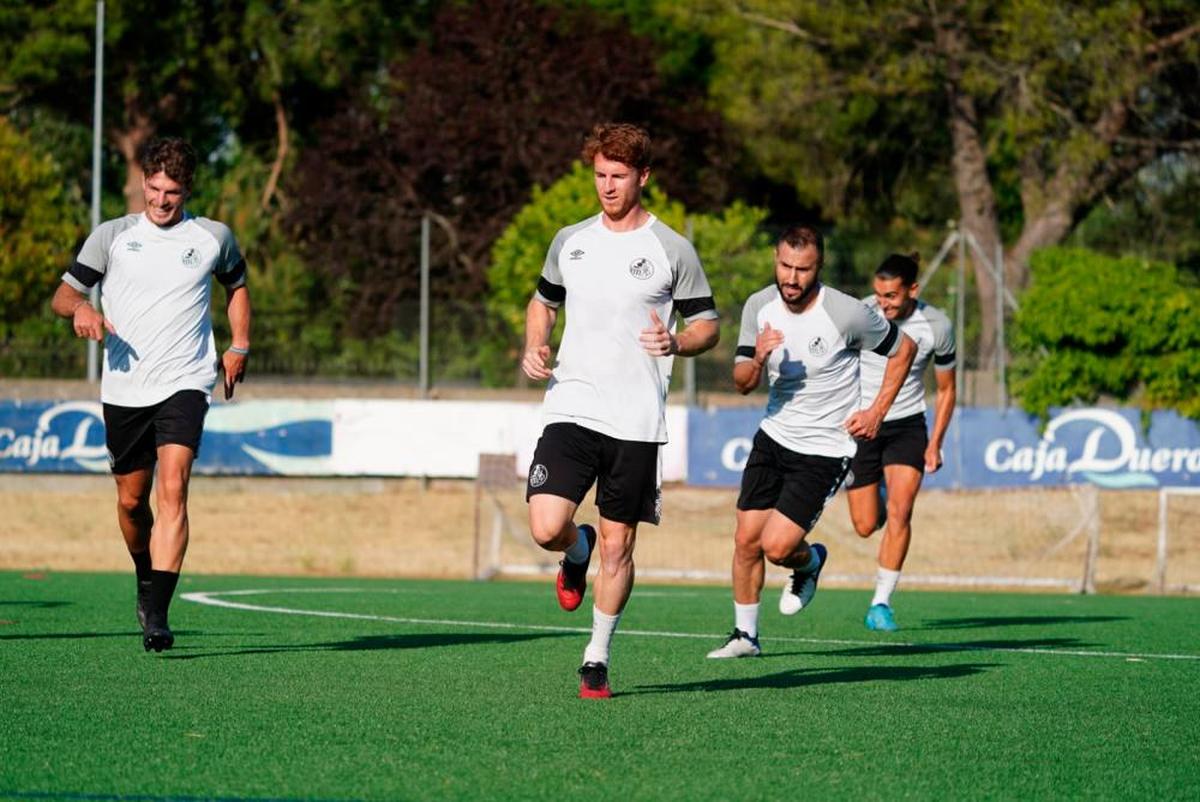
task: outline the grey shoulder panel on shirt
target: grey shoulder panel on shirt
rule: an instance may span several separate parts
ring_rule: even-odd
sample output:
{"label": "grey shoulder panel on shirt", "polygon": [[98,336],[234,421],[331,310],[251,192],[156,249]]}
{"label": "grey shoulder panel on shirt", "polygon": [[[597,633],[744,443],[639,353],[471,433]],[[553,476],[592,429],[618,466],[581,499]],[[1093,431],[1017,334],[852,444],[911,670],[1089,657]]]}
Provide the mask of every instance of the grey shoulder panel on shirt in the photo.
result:
{"label": "grey shoulder panel on shirt", "polygon": [[955,352],[955,337],[953,321],[942,310],[922,302],[920,308],[929,324],[933,334],[933,351],[937,366],[945,369],[953,366],[953,358],[949,361],[943,360],[937,362],[936,357],[952,356]]}
{"label": "grey shoulder panel on shirt", "polygon": [[650,227],[650,234],[656,238],[666,255],[672,275],[671,293],[677,312],[689,323],[698,319],[709,319],[714,320],[718,318],[712,291],[695,248],[690,242],[656,217]]}
{"label": "grey shoulder panel on shirt", "polygon": [[[752,294],[746,301],[743,307],[735,356],[735,362],[751,358],[758,334],[758,325],[757,320],[759,312],[778,297],[778,288],[773,284],[767,286]],[[742,351],[746,348],[750,349],[749,354]]]}
{"label": "grey shoulder panel on shirt", "polygon": [[216,269],[218,273],[230,270],[242,259],[236,240],[230,228],[225,224],[218,221],[203,217],[195,217],[194,221],[197,225],[214,237],[220,247],[220,258]]}
{"label": "grey shoulder panel on shirt", "polygon": [[824,308],[839,330],[844,333],[858,333],[862,327],[862,322],[869,308],[864,302],[825,284]]}
{"label": "grey shoulder panel on shirt", "polygon": [[100,224],[87,238],[79,253],[76,261],[86,266],[103,273],[107,266],[109,254],[113,243],[120,234],[136,225],[141,215],[135,213],[112,219]]}
{"label": "grey shoulder panel on shirt", "polygon": [[559,257],[567,241],[577,233],[591,226],[597,218],[593,216],[576,223],[559,229],[554,236],[548,249],[541,273],[541,277],[552,284],[561,286],[563,281],[559,265]]}

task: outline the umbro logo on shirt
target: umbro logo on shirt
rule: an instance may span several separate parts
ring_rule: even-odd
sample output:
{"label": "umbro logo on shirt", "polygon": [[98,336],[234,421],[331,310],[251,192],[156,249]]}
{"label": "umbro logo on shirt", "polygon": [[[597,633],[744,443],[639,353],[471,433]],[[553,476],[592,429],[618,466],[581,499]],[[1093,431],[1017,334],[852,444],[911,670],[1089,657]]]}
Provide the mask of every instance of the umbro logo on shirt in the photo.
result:
{"label": "umbro logo on shirt", "polygon": [[141,242],[135,241],[129,241],[127,244],[127,252],[131,252],[136,253],[141,252],[143,246]]}
{"label": "umbro logo on shirt", "polygon": [[585,255],[584,251],[580,249],[575,249],[570,254],[570,260],[579,260]]}

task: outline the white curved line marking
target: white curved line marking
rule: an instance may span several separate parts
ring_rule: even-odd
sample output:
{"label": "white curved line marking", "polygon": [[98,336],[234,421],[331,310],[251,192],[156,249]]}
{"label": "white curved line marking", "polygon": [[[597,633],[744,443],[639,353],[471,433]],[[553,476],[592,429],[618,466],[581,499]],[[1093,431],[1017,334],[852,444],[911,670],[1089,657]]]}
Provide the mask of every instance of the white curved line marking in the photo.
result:
{"label": "white curved line marking", "polygon": [[[395,590],[369,590],[358,588],[275,588],[271,589],[249,589],[183,593],[180,598],[193,603],[236,610],[316,617],[426,625],[573,633],[591,633],[591,628],[499,622],[386,616],[383,615],[302,609],[252,604],[225,600],[217,597],[228,596],[247,596],[286,593],[401,593]],[[772,636],[771,642],[905,649],[920,648],[936,651],[987,652],[1105,658],[1200,661],[1200,654],[1146,653],[1036,648],[978,646],[969,644],[937,644],[909,642]],[[650,637],[719,640],[728,634],[688,633],[665,631],[631,630],[618,630],[618,634]]]}

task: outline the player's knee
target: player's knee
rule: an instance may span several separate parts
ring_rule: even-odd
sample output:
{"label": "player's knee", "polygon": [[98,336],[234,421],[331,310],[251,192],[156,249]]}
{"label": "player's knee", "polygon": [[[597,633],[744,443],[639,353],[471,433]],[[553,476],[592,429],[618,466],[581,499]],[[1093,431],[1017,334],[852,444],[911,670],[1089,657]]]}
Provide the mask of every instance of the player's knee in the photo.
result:
{"label": "player's knee", "polygon": [[761,536],[753,533],[745,533],[738,531],[735,535],[734,539],[735,543],[735,552],[739,558],[746,560],[755,560],[762,559],[763,555]]}
{"label": "player's knee", "polygon": [[910,501],[905,501],[889,499],[887,504],[888,520],[901,525],[906,525],[910,524],[913,511],[913,503]]}
{"label": "player's knee", "polygon": [[873,518],[869,520],[863,518],[859,516],[853,516],[852,521],[853,527],[856,534],[863,538],[868,538],[877,530],[878,524],[878,520]]}
{"label": "player's knee", "polygon": [[561,521],[535,518],[530,519],[530,529],[531,535],[535,542],[544,549],[561,551],[570,545],[567,540],[568,528]]}
{"label": "player's knee", "polygon": [[763,538],[762,547],[763,553],[767,560],[776,565],[782,565],[789,560],[792,555],[794,548],[788,543],[782,540],[770,539]]}
{"label": "player's knee", "polygon": [[150,510],[149,498],[145,498],[133,493],[118,493],[118,509],[126,515],[135,517],[144,514]]}
{"label": "player's knee", "polygon": [[172,514],[181,513],[186,506],[187,494],[187,482],[183,477],[167,475],[160,478],[158,485],[158,502],[160,514]]}

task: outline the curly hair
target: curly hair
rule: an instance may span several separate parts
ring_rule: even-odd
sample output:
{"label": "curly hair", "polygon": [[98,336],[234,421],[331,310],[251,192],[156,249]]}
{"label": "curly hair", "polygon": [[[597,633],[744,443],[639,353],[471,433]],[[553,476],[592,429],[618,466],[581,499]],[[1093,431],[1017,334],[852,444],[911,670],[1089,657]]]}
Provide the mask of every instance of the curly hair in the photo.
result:
{"label": "curly hair", "polygon": [[595,126],[585,141],[582,154],[586,163],[591,164],[598,153],[608,159],[632,166],[639,171],[649,168],[651,163],[651,141],[647,131],[637,126],[625,123],[603,123]]}
{"label": "curly hair", "polygon": [[195,151],[185,140],[173,137],[151,139],[140,150],[138,156],[139,163],[144,175],[148,178],[163,171],[170,179],[188,189],[192,186],[197,160]]}

